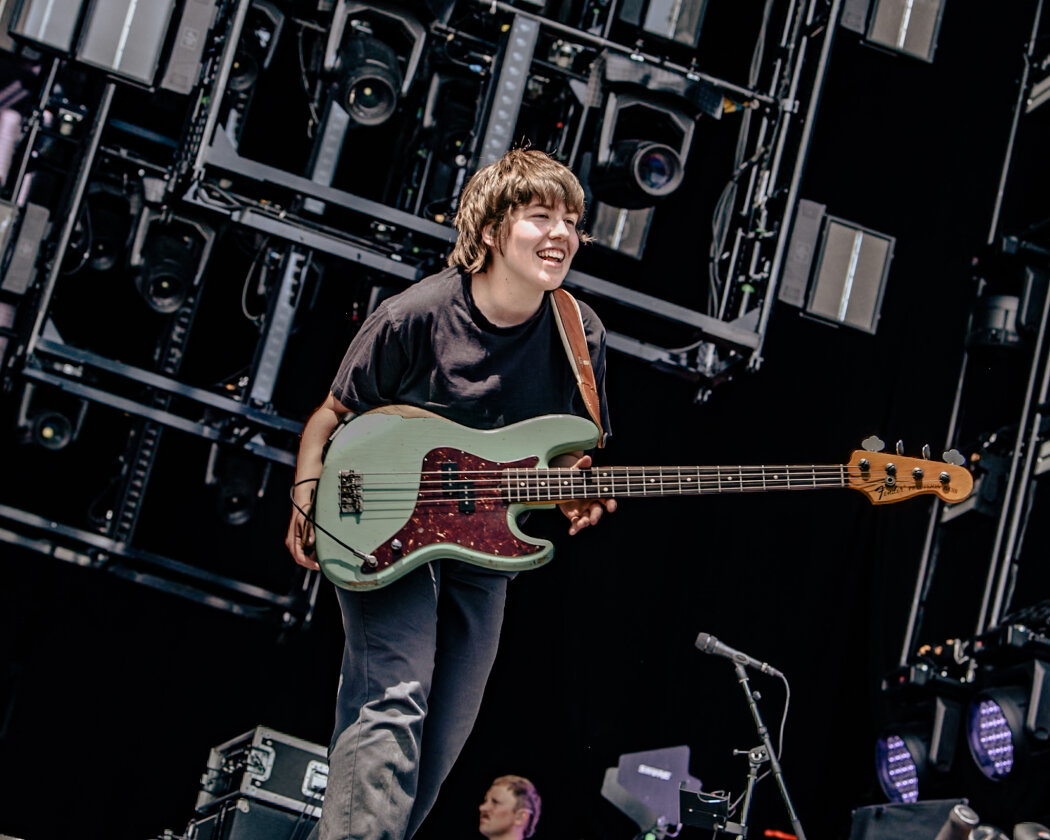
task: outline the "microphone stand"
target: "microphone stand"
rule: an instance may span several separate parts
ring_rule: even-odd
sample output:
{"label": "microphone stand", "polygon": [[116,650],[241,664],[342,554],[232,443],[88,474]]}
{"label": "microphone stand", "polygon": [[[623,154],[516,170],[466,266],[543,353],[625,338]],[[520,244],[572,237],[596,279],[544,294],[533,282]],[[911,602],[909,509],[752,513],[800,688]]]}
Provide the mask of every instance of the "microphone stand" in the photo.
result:
{"label": "microphone stand", "polygon": [[[805,834],[793,806],[782,775],[781,768],[770,738],[769,732],[762,719],[753,693],[750,688],[747,671],[741,663],[735,661],[734,666],[740,683],[746,696],[751,714],[764,747],[796,837],[800,840],[806,840]],[[757,750],[751,750],[749,756],[751,767],[747,795],[740,825],[745,827],[744,837],[746,838],[746,827],[748,823],[748,810],[751,805],[751,796],[756,765],[754,754]]]}

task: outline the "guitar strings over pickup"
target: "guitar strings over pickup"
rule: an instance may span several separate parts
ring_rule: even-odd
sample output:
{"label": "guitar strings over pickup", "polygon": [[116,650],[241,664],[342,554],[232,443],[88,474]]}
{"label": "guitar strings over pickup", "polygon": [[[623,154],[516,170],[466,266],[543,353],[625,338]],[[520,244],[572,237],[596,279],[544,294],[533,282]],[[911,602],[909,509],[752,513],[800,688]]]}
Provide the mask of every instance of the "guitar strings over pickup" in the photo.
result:
{"label": "guitar strings over pickup", "polygon": [[339,508],[341,514],[360,514],[362,510],[362,479],[360,474],[353,470],[342,470],[338,472],[339,482]]}

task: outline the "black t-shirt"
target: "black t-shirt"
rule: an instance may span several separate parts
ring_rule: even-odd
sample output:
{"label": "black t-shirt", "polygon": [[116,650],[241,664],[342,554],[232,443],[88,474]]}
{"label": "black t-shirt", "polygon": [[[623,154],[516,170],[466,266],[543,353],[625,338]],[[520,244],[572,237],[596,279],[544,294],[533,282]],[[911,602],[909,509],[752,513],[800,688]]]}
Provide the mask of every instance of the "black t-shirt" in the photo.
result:
{"label": "black t-shirt", "polygon": [[[528,321],[510,328],[491,324],[475,305],[470,288],[470,278],[455,267],[423,279],[405,291],[384,301],[366,320],[348,348],[330,390],[349,409],[357,414],[383,405],[406,404],[422,407],[473,429],[495,428],[544,414],[571,413],[587,416],[549,304],[545,302]],[[610,431],[605,396],[605,329],[593,310],[581,301],[580,308],[601,403],[604,430]]]}

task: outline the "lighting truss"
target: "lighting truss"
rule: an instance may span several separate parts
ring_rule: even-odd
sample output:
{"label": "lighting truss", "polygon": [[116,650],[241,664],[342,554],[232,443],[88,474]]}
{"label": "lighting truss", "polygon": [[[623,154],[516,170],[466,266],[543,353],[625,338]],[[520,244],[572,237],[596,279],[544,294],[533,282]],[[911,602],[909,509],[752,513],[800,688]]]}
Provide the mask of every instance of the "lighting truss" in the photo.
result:
{"label": "lighting truss", "polygon": [[[624,329],[609,332],[609,347],[695,381],[701,396],[739,371],[758,367],[812,133],[840,0],[772,1],[776,14],[761,26],[752,74],[742,85],[704,72],[697,56],[675,61],[643,42],[626,44],[609,38],[609,26],[580,29],[503,2],[458,0],[460,14],[405,28],[413,45],[399,57],[403,99],[410,81],[443,49],[440,82],[427,88],[436,101],[418,101],[427,142],[444,144],[407,173],[409,189],[396,200],[341,186],[335,158],[319,168],[252,159],[243,144],[256,78],[239,66],[247,33],[259,74],[270,65],[277,37],[328,45],[326,25],[282,18],[261,0],[218,0],[200,15],[210,29],[203,49],[177,55],[175,76],[155,65],[156,52],[130,70],[109,60],[102,69],[67,57],[51,58],[25,136],[11,194],[21,193],[49,130],[43,119],[53,115],[75,153],[62,162],[66,173],[52,208],[30,202],[9,215],[20,217],[13,276],[3,278],[3,292],[19,306],[17,342],[10,342],[5,379],[61,391],[81,404],[117,412],[136,429],[125,457],[130,476],[113,508],[113,521],[98,532],[15,506],[0,506],[0,541],[91,567],[241,614],[304,625],[312,614],[318,576],[305,573],[289,591],[274,591],[146,550],[136,543],[136,527],[161,438],[170,431],[287,469],[293,462],[301,418],[281,415],[272,399],[300,311],[307,268],[319,258],[339,261],[370,282],[402,287],[420,279],[441,263],[454,237],[451,203],[424,194],[431,184],[438,198],[458,195],[470,171],[515,142],[523,120],[536,119],[536,101],[558,91],[561,111],[545,135],[553,152],[575,166],[600,110],[587,89],[618,82],[598,68],[630,68],[637,97],[672,95],[692,109],[684,120],[709,120],[733,112],[740,121],[738,154],[712,226],[714,241],[708,275],[693,278],[704,306],[686,306],[593,273],[570,271],[565,286],[625,316],[638,314],[691,335],[688,344],[669,347]],[[155,307],[168,332],[154,364],[119,359],[62,337],[51,318],[64,267],[76,256],[77,227],[93,175],[104,162],[144,182],[143,231],[182,223],[198,231],[194,257],[203,270],[214,230],[229,229],[256,235],[284,256],[258,323],[258,345],[238,393],[228,394],[187,382],[178,366],[196,318],[198,274],[186,297]],[[165,144],[165,161],[114,143],[114,103],[157,75],[167,97],[185,97],[186,117],[178,140],[123,122],[120,129]],[[358,34],[400,20],[392,4],[340,3],[345,26]],[[325,58],[302,48],[297,69],[312,105],[325,78]],[[468,100],[475,112],[460,114],[446,137],[435,125],[449,109],[438,104],[446,90]],[[667,40],[676,49],[697,37],[702,14]],[[23,247],[33,236],[48,260],[25,261]],[[337,133],[380,130],[397,119],[383,125],[340,126]],[[152,247],[143,239],[137,252],[144,270]],[[65,102],[72,89],[81,92],[83,104]],[[648,13],[644,30],[652,34],[655,18]],[[324,157],[321,136],[313,163]]]}

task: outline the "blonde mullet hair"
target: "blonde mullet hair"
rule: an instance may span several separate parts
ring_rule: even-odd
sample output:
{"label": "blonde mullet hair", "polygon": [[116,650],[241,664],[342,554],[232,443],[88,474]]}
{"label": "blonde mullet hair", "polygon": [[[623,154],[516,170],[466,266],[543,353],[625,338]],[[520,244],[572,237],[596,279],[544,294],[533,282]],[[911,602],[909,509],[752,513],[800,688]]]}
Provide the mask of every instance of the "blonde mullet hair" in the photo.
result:
{"label": "blonde mullet hair", "polygon": [[[483,271],[490,261],[490,250],[483,238],[486,227],[493,225],[493,238],[500,248],[507,220],[512,211],[537,199],[551,207],[559,200],[563,201],[568,211],[582,217],[585,209],[585,199],[582,187],[572,171],[543,152],[518,148],[508,151],[500,160],[479,169],[471,178],[463,191],[454,221],[458,234],[456,243],[447,261],[449,266],[458,266],[470,275]],[[579,230],[580,243],[590,242],[593,238]]]}

